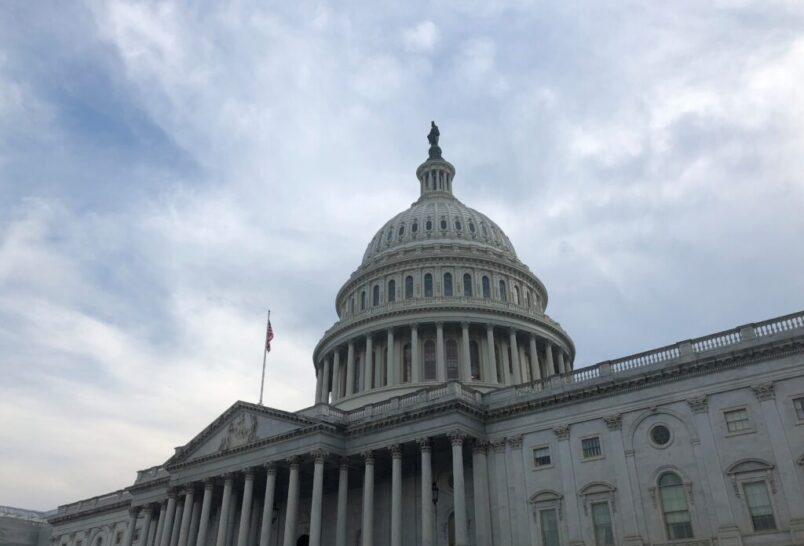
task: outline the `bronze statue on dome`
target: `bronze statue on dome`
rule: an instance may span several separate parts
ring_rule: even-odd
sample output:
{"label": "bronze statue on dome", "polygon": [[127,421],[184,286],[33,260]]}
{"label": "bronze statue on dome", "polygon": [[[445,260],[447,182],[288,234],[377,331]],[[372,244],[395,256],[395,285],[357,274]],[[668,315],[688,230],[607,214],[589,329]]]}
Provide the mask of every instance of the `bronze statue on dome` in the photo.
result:
{"label": "bronze statue on dome", "polygon": [[440,131],[434,121],[431,121],[431,128],[429,134],[427,135],[428,141],[430,145],[429,154],[429,159],[434,160],[438,159],[442,159],[440,146],[439,148],[438,144],[440,135]]}

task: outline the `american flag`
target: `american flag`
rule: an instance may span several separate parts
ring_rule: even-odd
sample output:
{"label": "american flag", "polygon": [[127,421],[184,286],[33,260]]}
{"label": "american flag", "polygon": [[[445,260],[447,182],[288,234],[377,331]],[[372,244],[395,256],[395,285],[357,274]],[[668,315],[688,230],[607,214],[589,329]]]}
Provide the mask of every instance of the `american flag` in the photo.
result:
{"label": "american flag", "polygon": [[265,348],[266,352],[270,352],[271,348],[271,341],[273,340],[274,336],[274,335],[270,320],[268,322],[266,336]]}

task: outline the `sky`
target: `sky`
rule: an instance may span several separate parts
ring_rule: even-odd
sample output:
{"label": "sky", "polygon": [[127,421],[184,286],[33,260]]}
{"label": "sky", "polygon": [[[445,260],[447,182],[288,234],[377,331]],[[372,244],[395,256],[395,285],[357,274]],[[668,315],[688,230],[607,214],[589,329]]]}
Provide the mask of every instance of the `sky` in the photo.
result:
{"label": "sky", "polygon": [[431,2],[209,0],[11,1],[0,9],[0,504],[43,510],[128,486],[139,469],[160,464],[238,399],[257,401],[267,308],[276,336],[268,361],[265,403],[288,411],[310,406],[314,395],[313,346],[335,319],[334,295],[358,265],[372,234],[419,196],[415,169],[426,157],[430,120],[440,124],[443,155],[457,167],[454,191],[463,202],[495,219],[549,292],[548,312],[575,339],[576,368],[804,309],[804,93],[804,4],[797,0],[632,1],[442,0]]}

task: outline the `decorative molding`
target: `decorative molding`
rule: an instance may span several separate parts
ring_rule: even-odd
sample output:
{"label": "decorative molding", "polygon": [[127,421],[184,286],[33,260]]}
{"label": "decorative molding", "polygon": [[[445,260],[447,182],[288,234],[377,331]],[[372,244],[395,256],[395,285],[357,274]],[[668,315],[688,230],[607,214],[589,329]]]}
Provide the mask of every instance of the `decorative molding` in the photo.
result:
{"label": "decorative molding", "polygon": [[775,387],[773,382],[769,382],[754,386],[751,386],[751,388],[754,393],[756,397],[760,402],[764,401],[775,400]]}
{"label": "decorative molding", "polygon": [[622,429],[622,414],[618,413],[613,415],[605,416],[602,418],[606,425],[610,431],[616,431]]}
{"label": "decorative molding", "polygon": [[393,459],[401,459],[402,455],[402,450],[400,444],[391,444],[393,445],[389,446],[389,450],[391,453]]}
{"label": "decorative molding", "polygon": [[432,448],[431,441],[429,437],[423,437],[425,438],[420,438],[416,440],[419,447],[420,451],[425,452],[430,452]]}
{"label": "decorative molding", "polygon": [[455,431],[450,431],[447,435],[450,441],[452,446],[461,446],[466,438],[466,434],[458,430],[453,430]]}
{"label": "decorative molding", "polygon": [[503,438],[491,439],[490,443],[495,452],[500,453],[504,451],[507,442],[505,437],[501,437]]}
{"label": "decorative molding", "polygon": [[349,458],[347,457],[340,457],[339,462],[339,469],[344,469],[345,467],[348,471],[348,469],[350,465]]}
{"label": "decorative molding", "polygon": [[328,452],[322,449],[314,449],[310,454],[312,455],[315,464],[323,464],[324,461],[328,454]]}
{"label": "decorative molding", "polygon": [[553,428],[553,431],[559,441],[564,440],[568,440],[570,435],[570,425],[560,425]]}
{"label": "decorative molding", "polygon": [[519,434],[508,438],[508,443],[512,449],[521,449],[523,441],[523,435]]}
{"label": "decorative molding", "polygon": [[472,451],[474,455],[476,453],[486,455],[488,450],[490,446],[489,442],[477,439],[475,439],[472,444]]}
{"label": "decorative molding", "polygon": [[686,401],[691,410],[695,414],[702,414],[708,412],[708,395],[701,395],[703,396],[693,397],[687,398]]}
{"label": "decorative molding", "polygon": [[300,460],[298,456],[291,456],[287,458],[286,457],[286,462],[289,464],[291,469],[295,468],[297,469],[299,468]]}

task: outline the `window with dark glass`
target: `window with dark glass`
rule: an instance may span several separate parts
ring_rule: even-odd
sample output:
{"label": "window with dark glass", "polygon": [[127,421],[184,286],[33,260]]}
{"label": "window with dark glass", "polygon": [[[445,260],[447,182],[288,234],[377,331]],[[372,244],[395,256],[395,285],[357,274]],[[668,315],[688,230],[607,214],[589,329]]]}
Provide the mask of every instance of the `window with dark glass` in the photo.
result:
{"label": "window with dark glass", "polygon": [[432,274],[428,273],[424,275],[424,297],[433,297],[433,279]]}
{"label": "window with dark glass", "polygon": [[429,219],[427,219],[425,226],[426,230],[428,231],[432,230],[432,221]]}
{"label": "window with dark glass", "polygon": [[413,277],[411,276],[407,276],[405,280],[405,299],[409,299],[413,297]]}
{"label": "window with dark glass", "polygon": [[453,291],[452,274],[450,273],[444,273],[443,278],[443,292],[444,296],[453,296]]}
{"label": "window with dark glass", "polygon": [[456,219],[454,223],[455,227],[455,228],[457,231],[461,231],[462,229],[462,225],[460,221],[461,220]]}
{"label": "window with dark glass", "polygon": [[650,434],[651,439],[653,443],[659,446],[665,446],[670,442],[671,436],[670,430],[666,426],[662,425],[656,425],[651,429]]}
{"label": "window with dark glass", "polygon": [[412,353],[410,344],[405,344],[403,348],[403,382],[410,382],[412,377]]}
{"label": "window with dark glass", "polygon": [[395,285],[395,281],[396,280],[392,279],[388,281],[387,292],[387,301],[390,302],[394,302],[395,300],[396,290]]}
{"label": "window with dark glass", "polygon": [[535,448],[533,450],[533,459],[535,467],[540,467],[547,466],[551,465],[551,460],[550,449],[547,445],[543,447]]}
{"label": "window with dark glass", "polygon": [[387,241],[391,241],[393,231],[390,227],[387,233]]}
{"label": "window with dark glass", "polygon": [[470,366],[472,378],[474,380],[480,380],[480,357],[478,344],[474,341],[470,341],[469,349],[470,351]]}
{"label": "window with dark glass", "polygon": [[506,286],[505,281],[501,280],[499,282],[500,299],[504,302],[508,301],[507,300]]}
{"label": "window with dark glass", "polygon": [[474,223],[470,221],[468,225],[469,225],[469,229],[471,233],[475,233],[476,229]]}
{"label": "window with dark glass", "polygon": [[405,229],[405,225],[403,224],[402,223],[399,227],[398,232],[398,237],[400,237],[401,238],[404,234]]}
{"label": "window with dark glass", "polygon": [[595,540],[595,546],[614,546],[614,540],[611,517],[608,502],[598,502],[591,505],[591,509],[594,532]]}
{"label": "window with dark glass", "polygon": [[458,353],[457,342],[453,339],[448,339],[446,343],[446,363],[447,379],[459,379],[458,364]]}
{"label": "window with dark glass", "polygon": [[763,531],[776,529],[776,525],[767,485],[764,481],[761,481],[744,484],[745,497],[751,518],[753,527],[755,531]]}
{"label": "window with dark glass", "polygon": [[539,510],[539,519],[542,541],[543,546],[560,546],[558,520],[555,509]]}
{"label": "window with dark glass", "polygon": [[436,359],[435,344],[431,339],[424,342],[424,380],[436,380]]}
{"label": "window with dark glass", "polygon": [[472,276],[468,273],[463,274],[463,295],[466,297],[472,297]]}
{"label": "window with dark glass", "polygon": [[793,400],[793,402],[797,418],[800,420],[804,420],[804,397],[800,397]]}
{"label": "window with dark glass", "polygon": [[582,451],[584,459],[592,458],[601,456],[602,453],[600,441],[599,437],[594,437],[590,438],[582,439]]}
{"label": "window with dark glass", "polygon": [[372,303],[373,307],[379,305],[380,301],[380,289],[379,285],[375,285],[373,288]]}
{"label": "window with dark glass", "polygon": [[447,228],[447,222],[445,218],[443,216],[440,221],[440,227],[442,230],[446,230]]}
{"label": "window with dark glass", "polygon": [[365,310],[366,306],[366,293],[367,292],[363,291],[361,293],[361,310]]}
{"label": "window with dark glass", "polygon": [[519,288],[518,286],[514,286],[513,295],[513,302],[518,305],[520,301],[520,295]]}
{"label": "window with dark glass", "polygon": [[692,538],[693,534],[686,496],[681,478],[675,472],[666,472],[660,476],[658,484],[663,515],[668,539],[673,540]]}
{"label": "window with dark glass", "polygon": [[483,297],[485,298],[489,298],[491,297],[490,286],[490,282],[488,277],[483,275],[482,280],[482,287]]}
{"label": "window with dark glass", "polygon": [[418,230],[418,224],[417,222],[413,222],[411,227],[411,231],[412,233],[416,233]]}

